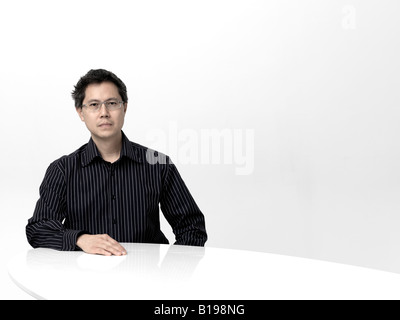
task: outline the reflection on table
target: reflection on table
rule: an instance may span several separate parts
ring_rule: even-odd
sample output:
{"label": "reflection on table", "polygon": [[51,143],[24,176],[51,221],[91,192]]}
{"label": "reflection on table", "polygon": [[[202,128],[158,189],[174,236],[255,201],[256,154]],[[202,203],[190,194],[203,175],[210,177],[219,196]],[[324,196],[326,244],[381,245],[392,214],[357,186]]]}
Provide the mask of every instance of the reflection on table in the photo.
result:
{"label": "reflection on table", "polygon": [[39,299],[143,299],[156,300],[187,299],[210,300],[218,299],[235,300],[258,299],[400,299],[400,274],[323,261],[266,253],[218,248],[147,244],[122,243],[129,253],[125,256],[114,256],[108,257],[77,252],[63,252],[46,249],[33,249],[15,256],[9,263],[8,268],[9,274],[15,283],[26,292]]}
{"label": "reflection on table", "polygon": [[106,257],[98,255],[92,255],[81,252],[66,252],[43,249],[31,250],[27,252],[26,258],[27,266],[32,270],[45,270],[43,269],[59,270],[68,273],[72,272],[75,273],[80,272],[85,273],[89,272],[122,274],[129,276],[133,274],[137,277],[142,279],[147,278],[161,278],[171,280],[184,280],[189,278],[204,255],[205,251],[205,247],[196,247],[168,246],[168,250],[164,257],[161,257],[161,244],[141,244],[125,243],[123,244],[129,254],[125,256],[116,256]]}

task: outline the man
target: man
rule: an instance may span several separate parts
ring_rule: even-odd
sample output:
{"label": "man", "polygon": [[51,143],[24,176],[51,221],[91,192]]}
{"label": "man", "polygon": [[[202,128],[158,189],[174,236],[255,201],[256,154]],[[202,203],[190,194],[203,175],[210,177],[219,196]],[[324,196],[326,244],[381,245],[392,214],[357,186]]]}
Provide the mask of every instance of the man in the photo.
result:
{"label": "man", "polygon": [[[80,249],[87,253],[106,255],[125,255],[126,251],[119,242],[140,242],[168,244],[168,241],[160,229],[159,206],[171,226],[176,238],[175,244],[184,245],[204,246],[207,239],[204,217],[178,172],[176,166],[167,157],[128,140],[122,130],[128,103],[126,86],[116,75],[103,69],[90,71],[78,81],[72,94],[78,115],[91,133],[90,141],[68,156],[64,156],[50,164],[40,188],[40,196],[32,218],[28,220],[26,231],[28,241],[34,248],[43,247],[68,251]],[[161,158],[165,161],[153,161]]]}

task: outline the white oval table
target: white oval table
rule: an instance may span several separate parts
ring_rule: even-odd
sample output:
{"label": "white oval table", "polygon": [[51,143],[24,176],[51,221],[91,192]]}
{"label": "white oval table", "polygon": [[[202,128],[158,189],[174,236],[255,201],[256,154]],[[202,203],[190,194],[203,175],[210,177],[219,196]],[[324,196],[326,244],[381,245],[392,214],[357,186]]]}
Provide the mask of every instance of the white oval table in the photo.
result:
{"label": "white oval table", "polygon": [[9,261],[8,270],[10,276],[16,285],[37,299],[124,299],[147,300],[232,300],[307,299],[400,299],[400,274],[317,260],[266,253],[226,249],[168,245],[123,243],[128,252],[126,256],[119,257],[115,256],[108,257],[88,254],[81,252],[61,252],[48,249],[33,249],[16,256]]}

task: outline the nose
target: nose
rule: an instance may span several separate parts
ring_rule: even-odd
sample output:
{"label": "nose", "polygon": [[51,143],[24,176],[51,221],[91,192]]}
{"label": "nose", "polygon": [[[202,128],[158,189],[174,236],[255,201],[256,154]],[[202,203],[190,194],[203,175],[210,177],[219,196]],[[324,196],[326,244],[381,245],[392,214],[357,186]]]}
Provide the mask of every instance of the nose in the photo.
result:
{"label": "nose", "polygon": [[105,117],[108,118],[110,116],[109,111],[106,107],[105,103],[101,103],[103,104],[100,107],[100,111],[99,109],[100,115],[101,118]]}

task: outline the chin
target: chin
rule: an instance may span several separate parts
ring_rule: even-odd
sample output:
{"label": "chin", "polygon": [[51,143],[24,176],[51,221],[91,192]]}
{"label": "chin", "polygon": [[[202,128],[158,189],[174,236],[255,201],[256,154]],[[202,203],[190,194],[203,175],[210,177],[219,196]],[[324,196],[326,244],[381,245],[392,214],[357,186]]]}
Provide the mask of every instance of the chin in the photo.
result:
{"label": "chin", "polygon": [[100,138],[106,139],[109,138],[113,137],[119,133],[121,131],[119,130],[97,130],[94,132],[92,132],[92,134]]}

